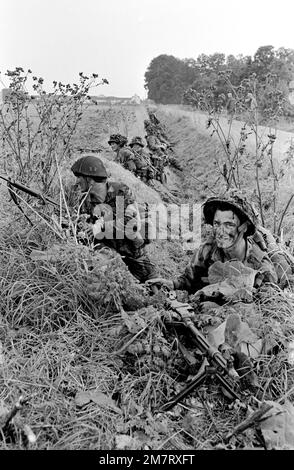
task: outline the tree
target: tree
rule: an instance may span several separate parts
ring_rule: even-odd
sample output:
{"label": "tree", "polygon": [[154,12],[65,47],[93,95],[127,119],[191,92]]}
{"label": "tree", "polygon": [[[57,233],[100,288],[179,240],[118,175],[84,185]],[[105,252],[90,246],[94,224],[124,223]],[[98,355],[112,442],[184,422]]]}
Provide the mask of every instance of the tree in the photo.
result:
{"label": "tree", "polygon": [[166,104],[176,104],[181,103],[183,91],[193,82],[194,74],[193,63],[190,63],[188,59],[183,61],[171,55],[160,55],[152,60],[145,74],[145,87],[148,91],[148,98],[152,99],[156,102]]}

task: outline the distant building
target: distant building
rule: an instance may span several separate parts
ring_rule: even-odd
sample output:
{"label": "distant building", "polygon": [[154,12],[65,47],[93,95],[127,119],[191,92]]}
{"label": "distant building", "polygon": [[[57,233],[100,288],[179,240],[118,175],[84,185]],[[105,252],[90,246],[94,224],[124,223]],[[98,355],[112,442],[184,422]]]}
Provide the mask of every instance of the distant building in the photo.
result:
{"label": "distant building", "polygon": [[140,105],[141,104],[141,100],[139,96],[136,94],[130,98],[130,104]]}
{"label": "distant building", "polygon": [[123,105],[121,106],[128,105],[137,105],[141,104],[141,100],[139,96],[137,95],[132,96],[131,98],[127,97],[120,97],[110,96],[100,95],[98,96],[94,96],[92,97],[92,101],[98,105],[109,105],[107,106],[116,105]]}

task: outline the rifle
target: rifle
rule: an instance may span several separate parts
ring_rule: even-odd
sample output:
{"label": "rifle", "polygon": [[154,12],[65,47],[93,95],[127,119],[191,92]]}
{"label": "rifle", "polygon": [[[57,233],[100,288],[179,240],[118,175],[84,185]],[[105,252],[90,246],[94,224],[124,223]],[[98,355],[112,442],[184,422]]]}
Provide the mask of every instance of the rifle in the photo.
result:
{"label": "rifle", "polygon": [[192,306],[187,303],[179,302],[176,298],[176,292],[170,290],[167,302],[169,307],[179,315],[182,324],[183,324],[192,332],[196,344],[198,348],[205,356],[209,364],[208,366],[205,366],[204,370],[200,371],[186,387],[162,406],[157,412],[164,412],[169,410],[203,383],[207,377],[216,378],[224,389],[225,389],[232,398],[240,400],[240,396],[235,392],[232,386],[228,381],[226,376],[233,378],[236,382],[240,379],[231,362],[226,360],[218,349],[209,344],[206,339],[193,323],[192,319],[195,314]]}
{"label": "rifle", "polygon": [[[60,207],[59,203],[56,202],[50,198],[20,183],[11,181],[11,180],[1,175],[0,174],[0,179],[1,179],[7,182],[8,189],[11,196],[11,187],[13,187],[30,195],[31,196],[38,198],[44,202],[42,203],[48,202],[58,207]],[[12,198],[15,203],[15,199],[12,195]]]}

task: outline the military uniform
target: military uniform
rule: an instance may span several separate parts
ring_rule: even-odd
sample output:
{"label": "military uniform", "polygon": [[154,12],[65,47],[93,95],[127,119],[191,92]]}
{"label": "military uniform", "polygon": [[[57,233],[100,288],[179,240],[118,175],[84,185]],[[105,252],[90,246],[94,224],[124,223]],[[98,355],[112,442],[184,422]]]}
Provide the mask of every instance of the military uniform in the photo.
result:
{"label": "military uniform", "polygon": [[[95,223],[99,214],[104,217],[104,227],[102,231],[106,236],[95,241],[116,250],[123,258],[130,271],[140,282],[144,282],[149,279],[155,277],[155,266],[150,260],[146,252],[145,243],[138,230],[136,236],[129,239],[124,232],[126,225],[131,226],[138,227],[140,223],[140,217],[138,207],[134,197],[129,187],[123,183],[111,182],[107,182],[107,193],[106,198],[103,204],[98,204],[89,196],[82,208],[82,212],[90,214],[90,223]],[[124,208],[123,214],[117,214],[117,197],[122,197]],[[107,208],[113,209],[111,214],[108,213]],[[114,235],[110,238],[107,238],[107,233]]]}
{"label": "military uniform", "polygon": [[[142,137],[138,136],[134,137],[130,143],[130,147],[131,147],[135,157],[134,161],[136,166],[135,174],[142,179],[146,183],[151,179],[155,177],[154,171],[152,168],[152,164],[149,152],[145,150],[143,141]],[[133,146],[136,146],[136,150],[134,150]]]}
{"label": "military uniform", "polygon": [[135,156],[134,162],[136,166],[135,174],[139,177],[145,182],[147,182],[151,179],[155,177],[155,172],[152,168],[152,164],[150,156],[148,152],[143,148],[139,149],[141,150],[132,151],[134,152],[134,158]]}
{"label": "military uniform", "polygon": [[146,136],[147,145],[151,152],[151,161],[152,165],[156,170],[156,176],[155,174],[156,179],[161,180],[162,178],[162,174],[167,163],[167,157],[162,149],[162,145],[159,140],[155,135],[151,134]]}
{"label": "military uniform", "polygon": [[115,161],[120,164],[126,169],[135,173],[136,169],[135,157],[133,153],[130,149],[123,147],[117,150]]}
{"label": "military uniform", "polygon": [[[208,270],[211,265],[217,261],[225,262],[232,260],[227,257],[222,249],[217,247],[216,242],[213,240],[203,243],[198,249],[195,250],[190,263],[183,275],[179,276],[174,282],[175,289],[186,290],[191,294],[204,287],[209,282],[205,279],[208,275]],[[277,275],[274,267],[267,254],[258,247],[257,243],[251,238],[246,239],[246,255],[243,264],[259,272],[263,278],[263,282],[277,282]]]}

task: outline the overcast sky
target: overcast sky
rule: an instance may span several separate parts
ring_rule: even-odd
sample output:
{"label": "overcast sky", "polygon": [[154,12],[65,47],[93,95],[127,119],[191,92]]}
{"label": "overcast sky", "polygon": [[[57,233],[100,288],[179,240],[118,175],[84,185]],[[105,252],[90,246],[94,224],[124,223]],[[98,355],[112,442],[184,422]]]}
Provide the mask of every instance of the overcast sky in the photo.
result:
{"label": "overcast sky", "polygon": [[210,54],[215,53],[253,55],[260,46],[269,45],[294,49],[294,0],[100,0],[0,0],[1,9],[0,22],[0,50],[2,79],[5,71],[18,66],[31,69],[37,75],[45,78],[45,87],[53,81],[74,82],[81,70],[85,73],[97,72],[100,77],[107,78],[111,84],[98,88],[97,94],[128,96],[135,94],[146,97],[144,86],[144,74],[152,59],[161,54],[169,54],[179,58],[196,58],[200,53]]}

